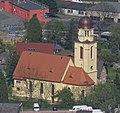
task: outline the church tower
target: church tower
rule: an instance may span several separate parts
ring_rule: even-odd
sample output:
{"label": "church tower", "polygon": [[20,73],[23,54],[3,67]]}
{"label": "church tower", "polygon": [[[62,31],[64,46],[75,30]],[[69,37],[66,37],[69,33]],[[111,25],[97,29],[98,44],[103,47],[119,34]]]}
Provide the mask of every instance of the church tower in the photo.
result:
{"label": "church tower", "polygon": [[92,22],[91,18],[90,18],[86,16],[84,17],[82,17],[79,22],[78,33],[78,38],[76,42],[74,44],[74,63],[76,67],[82,67],[94,81],[96,85],[97,81],[97,43],[94,38],[94,29],[92,27]]}

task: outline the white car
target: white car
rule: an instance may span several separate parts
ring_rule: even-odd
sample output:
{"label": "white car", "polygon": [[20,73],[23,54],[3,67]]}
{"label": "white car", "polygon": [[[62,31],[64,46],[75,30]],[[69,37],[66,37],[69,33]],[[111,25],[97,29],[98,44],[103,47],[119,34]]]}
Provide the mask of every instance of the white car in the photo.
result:
{"label": "white car", "polygon": [[33,106],[33,111],[40,111],[40,107],[38,103],[34,103]]}

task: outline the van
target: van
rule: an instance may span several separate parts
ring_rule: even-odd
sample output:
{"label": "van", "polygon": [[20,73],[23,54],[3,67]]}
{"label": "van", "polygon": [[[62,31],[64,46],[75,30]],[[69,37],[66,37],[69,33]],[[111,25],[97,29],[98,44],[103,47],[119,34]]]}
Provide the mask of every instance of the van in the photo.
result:
{"label": "van", "polygon": [[68,111],[75,111],[84,110],[88,110],[92,111],[92,107],[89,106],[89,107],[86,105],[75,105],[77,106],[72,106],[74,107],[70,110]]}
{"label": "van", "polygon": [[105,112],[101,111],[101,109],[93,109],[93,112],[91,113],[103,113]]}
{"label": "van", "polygon": [[40,107],[38,103],[34,103],[33,106],[33,111],[40,111]]}

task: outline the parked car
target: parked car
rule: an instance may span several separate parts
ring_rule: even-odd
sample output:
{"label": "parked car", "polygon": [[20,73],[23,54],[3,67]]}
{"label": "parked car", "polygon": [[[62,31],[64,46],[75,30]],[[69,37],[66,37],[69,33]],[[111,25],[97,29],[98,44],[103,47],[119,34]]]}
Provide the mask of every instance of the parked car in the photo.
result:
{"label": "parked car", "polygon": [[68,111],[77,111],[81,110],[92,111],[92,107],[91,106],[83,105],[75,105],[77,106],[72,106],[74,107],[70,110]]}
{"label": "parked car", "polygon": [[34,103],[33,106],[33,111],[40,111],[40,107],[38,103]]}

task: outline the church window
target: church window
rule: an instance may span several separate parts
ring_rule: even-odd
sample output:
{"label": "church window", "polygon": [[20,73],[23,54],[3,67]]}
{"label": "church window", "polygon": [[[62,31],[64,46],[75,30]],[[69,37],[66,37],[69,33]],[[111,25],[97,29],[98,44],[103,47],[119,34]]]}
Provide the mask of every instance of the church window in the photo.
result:
{"label": "church window", "polygon": [[80,47],[80,58],[83,59],[83,47]]}
{"label": "church window", "polygon": [[91,66],[90,68],[92,71],[93,67],[93,66]]}
{"label": "church window", "polygon": [[43,83],[40,83],[40,94],[43,94]]}
{"label": "church window", "polygon": [[85,32],[85,36],[89,36],[89,31],[87,29]]}
{"label": "church window", "polygon": [[52,87],[51,94],[54,95],[54,84],[52,84]]}
{"label": "church window", "polygon": [[93,46],[91,46],[90,53],[91,51],[91,55],[90,55],[92,60],[93,56]]}
{"label": "church window", "polygon": [[17,91],[20,91],[20,89],[21,88],[17,87]]}
{"label": "church window", "polygon": [[82,89],[81,93],[84,98],[85,95],[85,91],[83,90]]}
{"label": "church window", "polygon": [[31,93],[33,90],[32,81],[29,81],[29,89]]}
{"label": "church window", "polygon": [[52,98],[52,103],[54,103],[54,96],[50,97]]}

